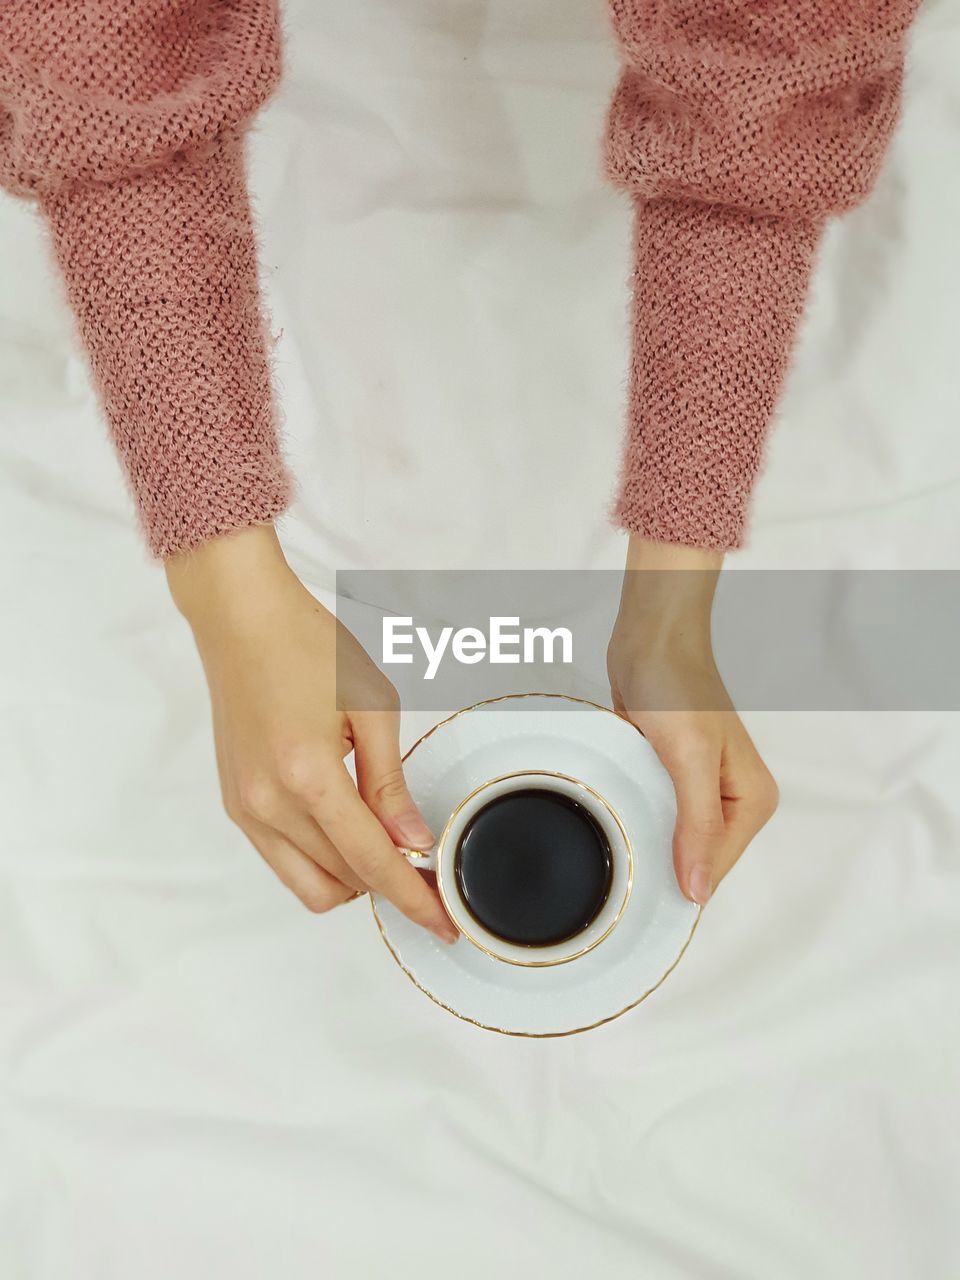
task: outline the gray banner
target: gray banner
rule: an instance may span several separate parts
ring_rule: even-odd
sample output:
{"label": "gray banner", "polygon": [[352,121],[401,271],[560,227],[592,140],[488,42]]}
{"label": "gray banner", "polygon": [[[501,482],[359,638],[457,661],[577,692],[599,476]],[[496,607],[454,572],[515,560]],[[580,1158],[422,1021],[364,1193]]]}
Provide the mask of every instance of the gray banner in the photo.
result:
{"label": "gray banner", "polygon": [[[342,624],[338,671],[339,704],[346,710],[371,709],[389,700],[384,681],[357,679],[357,642],[398,692],[403,707],[442,711],[513,692],[560,692],[607,702],[606,653],[619,605],[624,574],[611,571],[516,571],[350,571],[337,574],[337,611]],[[714,603],[712,633],[717,664],[733,703],[742,710],[960,710],[960,571],[738,571],[721,574]],[[691,589],[692,574],[632,574],[631,596],[657,610],[659,602]],[[645,690],[649,706],[690,705],[690,691],[677,692],[673,681],[658,682],[654,674]],[[645,661],[640,642],[636,662]],[[523,710],[522,700],[508,705]]]}

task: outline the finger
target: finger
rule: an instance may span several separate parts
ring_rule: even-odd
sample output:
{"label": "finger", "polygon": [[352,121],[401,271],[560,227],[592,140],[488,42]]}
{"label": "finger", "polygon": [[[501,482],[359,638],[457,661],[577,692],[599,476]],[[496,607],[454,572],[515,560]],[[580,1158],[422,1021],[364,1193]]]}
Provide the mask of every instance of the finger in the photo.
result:
{"label": "finger", "polygon": [[292,804],[273,825],[292,844],[308,856],[313,862],[346,885],[357,891],[365,892],[368,887],[346,862],[330,840],[319,827],[311,815],[299,810]]}
{"label": "finger", "polygon": [[250,841],[279,878],[311,912],[323,913],[351,899],[355,893],[354,889],[344,884],[317,865],[279,833],[253,822],[245,831]]}
{"label": "finger", "polygon": [[320,808],[312,815],[357,875],[373,890],[382,894],[414,922],[428,928],[442,941],[453,942],[458,936],[439,899],[393,844],[378,820],[361,798],[345,769],[341,766],[341,780],[331,783]]}
{"label": "finger", "polygon": [[378,711],[355,714],[352,718],[358,791],[368,808],[376,815],[394,844],[420,850],[428,849],[435,843],[435,838],[406,787],[399,745],[399,713]]}
{"label": "finger", "polygon": [[677,819],[673,842],[674,865],[680,889],[691,900],[703,906],[709,899],[717,883],[717,862],[726,835],[720,785],[720,744],[708,741],[685,742],[663,761],[671,775],[677,797]]}
{"label": "finger", "polygon": [[713,883],[715,889],[741,857],[763,824],[754,818],[754,814],[746,803],[740,800],[724,801],[724,808],[726,816],[726,828],[724,838],[721,843],[713,863]]}
{"label": "finger", "polygon": [[779,794],[775,781],[757,756],[758,767],[750,771],[743,783],[735,786],[721,775],[722,802],[725,820],[725,837],[714,864],[715,884],[719,884],[741,857],[749,845],[774,814],[779,803]]}

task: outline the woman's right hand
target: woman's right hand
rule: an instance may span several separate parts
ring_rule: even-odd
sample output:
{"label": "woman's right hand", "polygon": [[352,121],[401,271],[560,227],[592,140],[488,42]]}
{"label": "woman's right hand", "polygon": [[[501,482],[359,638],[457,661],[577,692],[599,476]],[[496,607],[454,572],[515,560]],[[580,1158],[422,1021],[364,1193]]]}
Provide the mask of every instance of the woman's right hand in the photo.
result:
{"label": "woman's right hand", "polygon": [[[172,597],[193,630],[210,691],[218,767],[226,810],[283,882],[313,911],[325,911],[368,889],[380,892],[408,917],[448,943],[458,936],[436,893],[395,847],[430,848],[434,839],[405,786],[398,740],[399,708],[395,690],[364,651],[303,586],[287,564],[272,526],[260,526],[220,537],[165,562]],[[384,708],[354,712],[338,710],[338,680],[344,705]],[[355,751],[356,787],[343,762],[350,750]]]}

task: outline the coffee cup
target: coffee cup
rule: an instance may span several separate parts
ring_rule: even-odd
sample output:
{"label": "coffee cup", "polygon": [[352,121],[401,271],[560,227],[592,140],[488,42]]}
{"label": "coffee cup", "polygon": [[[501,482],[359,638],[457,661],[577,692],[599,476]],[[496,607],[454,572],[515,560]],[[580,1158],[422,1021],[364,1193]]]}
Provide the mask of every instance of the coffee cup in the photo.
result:
{"label": "coffee cup", "polygon": [[464,939],[494,959],[518,966],[539,967],[567,963],[588,954],[610,936],[624,912],[633,885],[633,853],[626,829],[614,809],[595,789],[568,775],[553,772],[519,771],[495,777],[475,788],[451,813],[433,849],[427,853],[408,849],[402,850],[415,867],[434,872],[445,909]]}

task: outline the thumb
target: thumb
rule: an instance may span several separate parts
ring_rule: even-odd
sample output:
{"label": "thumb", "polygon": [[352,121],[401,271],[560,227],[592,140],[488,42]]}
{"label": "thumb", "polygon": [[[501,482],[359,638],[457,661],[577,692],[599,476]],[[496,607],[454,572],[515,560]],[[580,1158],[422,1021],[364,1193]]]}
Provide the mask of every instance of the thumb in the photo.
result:
{"label": "thumb", "polygon": [[435,842],[435,837],[420,813],[406,786],[399,746],[399,716],[396,712],[375,711],[361,713],[353,717],[354,746],[358,791],[367,806],[379,820],[395,845],[422,850],[429,849]]}
{"label": "thumb", "polygon": [[718,859],[723,847],[725,824],[720,789],[720,761],[709,752],[693,758],[688,758],[674,767],[665,761],[673,779],[677,800],[677,819],[673,843],[674,865],[680,889],[690,900],[702,906],[710,899],[718,879]]}

